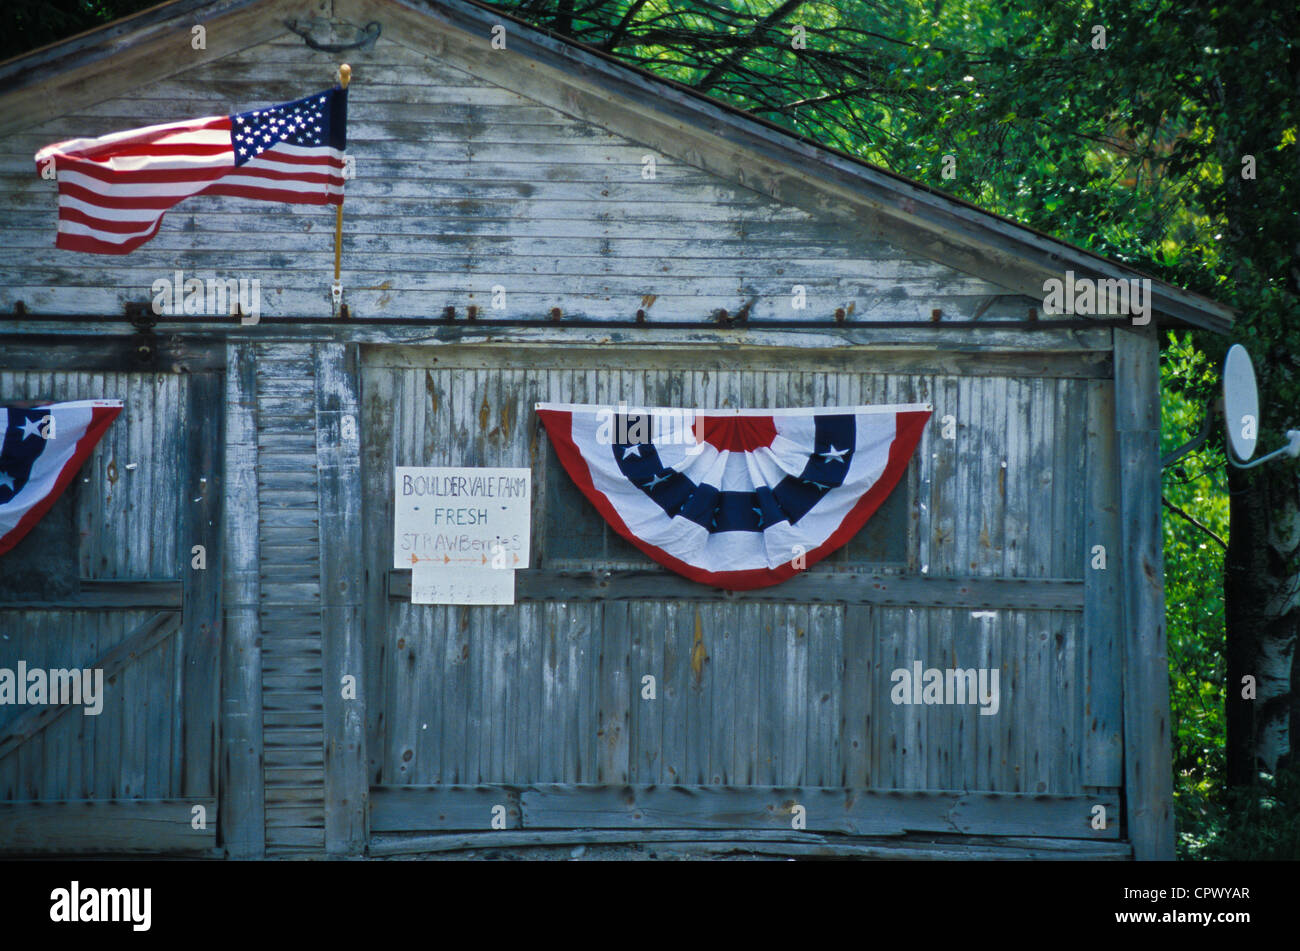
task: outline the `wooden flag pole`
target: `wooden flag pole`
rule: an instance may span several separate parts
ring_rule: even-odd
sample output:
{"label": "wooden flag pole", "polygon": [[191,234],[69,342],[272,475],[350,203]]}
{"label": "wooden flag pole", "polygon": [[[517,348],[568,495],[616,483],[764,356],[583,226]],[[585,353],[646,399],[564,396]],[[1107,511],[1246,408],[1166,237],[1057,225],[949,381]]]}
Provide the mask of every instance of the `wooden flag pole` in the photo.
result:
{"label": "wooden flag pole", "polygon": [[[334,281],[332,291],[332,295],[336,304],[340,303],[342,294],[341,281],[341,248],[343,209],[341,195],[340,202],[336,207],[335,255],[334,260]],[[339,68],[338,76],[340,88],[347,90],[351,75],[351,66],[343,63]]]}

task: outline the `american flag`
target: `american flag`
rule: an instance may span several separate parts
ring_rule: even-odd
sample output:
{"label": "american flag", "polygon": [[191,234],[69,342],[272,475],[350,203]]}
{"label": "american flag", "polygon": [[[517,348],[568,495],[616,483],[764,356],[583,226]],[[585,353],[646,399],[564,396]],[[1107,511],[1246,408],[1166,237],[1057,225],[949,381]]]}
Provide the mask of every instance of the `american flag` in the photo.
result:
{"label": "american flag", "polygon": [[302,204],[342,204],[344,151],[346,147],[346,90],[336,87],[301,99],[235,115],[199,118],[110,134],[102,137],[69,140],[44,147],[35,156],[39,175],[53,161],[59,187],[57,248],[104,254],[126,254],[156,235],[165,211],[191,195],[214,194]]}

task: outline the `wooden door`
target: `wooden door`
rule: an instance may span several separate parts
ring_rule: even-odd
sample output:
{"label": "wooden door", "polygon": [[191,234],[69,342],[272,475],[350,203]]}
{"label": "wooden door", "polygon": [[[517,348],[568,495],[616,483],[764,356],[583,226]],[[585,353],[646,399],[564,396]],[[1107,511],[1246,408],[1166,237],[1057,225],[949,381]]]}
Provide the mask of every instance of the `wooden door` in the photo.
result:
{"label": "wooden door", "polygon": [[[1095,831],[1087,821],[1095,803],[1117,816],[1119,789],[1085,790],[1088,677],[1083,627],[1082,508],[1074,503],[1084,468],[1066,462],[1084,439],[1072,418],[1053,426],[1053,408],[1085,398],[1094,369],[1069,363],[1055,380],[1007,380],[996,363],[980,375],[957,375],[942,358],[834,355],[811,351],[724,353],[563,348],[519,350],[467,346],[429,348],[375,347],[365,352],[362,390],[368,695],[372,698],[367,735],[373,832],[491,830],[494,814],[512,828],[728,829],[794,831],[798,805],[807,830],[879,835],[915,831],[1116,838],[1118,825]],[[754,592],[726,592],[697,585],[661,569],[612,533],[559,469],[532,407],[538,401],[618,404],[638,406],[813,406],[929,402],[961,419],[963,438],[955,449],[939,445],[935,426],[924,437],[907,475],[867,528],[835,556],[781,585]],[[505,608],[410,605],[409,574],[391,566],[393,470],[397,465],[530,466],[533,472],[533,561],[516,579],[516,604]],[[982,716],[974,706],[903,707],[891,702],[891,672],[917,661],[944,668],[998,668],[1008,685],[1001,716]]]}
{"label": "wooden door", "polygon": [[49,853],[191,852],[213,850],[217,839],[220,601],[221,383],[219,355],[189,348],[163,348],[149,367],[138,366],[133,340],[102,337],[55,343],[7,341],[0,356],[0,400],[119,398],[126,404],[71,487],[31,534],[0,560],[0,573],[10,574],[39,561],[45,581],[11,584],[0,596],[0,667],[102,670],[101,710],[92,716],[76,705],[0,706],[0,852]]}

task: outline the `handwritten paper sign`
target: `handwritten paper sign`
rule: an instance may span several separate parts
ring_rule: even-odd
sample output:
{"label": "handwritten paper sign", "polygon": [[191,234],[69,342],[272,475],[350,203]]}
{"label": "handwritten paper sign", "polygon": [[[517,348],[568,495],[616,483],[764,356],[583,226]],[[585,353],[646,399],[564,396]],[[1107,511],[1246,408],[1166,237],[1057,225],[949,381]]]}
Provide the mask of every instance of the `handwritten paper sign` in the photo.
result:
{"label": "handwritten paper sign", "polygon": [[396,467],[395,480],[394,567],[439,566],[478,567],[488,569],[526,569],[530,552],[531,472],[526,468]]}
{"label": "handwritten paper sign", "polygon": [[514,604],[515,588],[514,584],[515,572],[488,567],[461,565],[442,566],[417,564],[412,569],[411,604],[497,605]]}

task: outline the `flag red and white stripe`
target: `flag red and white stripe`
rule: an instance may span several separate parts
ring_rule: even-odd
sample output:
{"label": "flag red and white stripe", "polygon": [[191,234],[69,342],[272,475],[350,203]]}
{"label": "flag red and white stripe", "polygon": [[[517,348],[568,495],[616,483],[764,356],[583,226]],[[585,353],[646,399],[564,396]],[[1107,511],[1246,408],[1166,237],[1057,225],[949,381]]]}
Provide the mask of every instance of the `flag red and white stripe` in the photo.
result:
{"label": "flag red and white stripe", "polygon": [[300,100],[233,116],[212,116],[56,143],[40,150],[35,158],[39,174],[53,161],[59,191],[57,248],[91,253],[126,254],[150,240],[159,230],[164,213],[185,198],[198,194],[222,195],[281,202],[321,205],[343,203],[346,92],[335,88]]}

